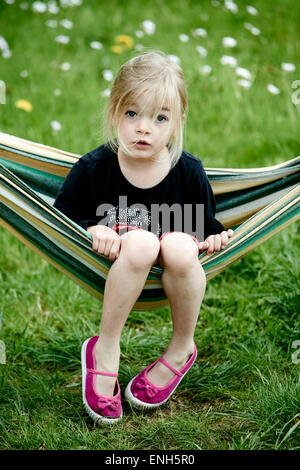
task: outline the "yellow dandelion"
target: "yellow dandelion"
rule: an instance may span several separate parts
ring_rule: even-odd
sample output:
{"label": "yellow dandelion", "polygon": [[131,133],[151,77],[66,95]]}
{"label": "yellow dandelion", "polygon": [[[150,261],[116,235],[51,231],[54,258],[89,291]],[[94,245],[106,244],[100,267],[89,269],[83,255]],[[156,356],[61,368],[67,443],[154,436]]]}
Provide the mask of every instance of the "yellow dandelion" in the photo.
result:
{"label": "yellow dandelion", "polygon": [[133,45],[134,45],[134,41],[133,40],[130,36],[126,35],[120,35],[116,37],[116,44],[123,44],[128,50],[132,49]]}
{"label": "yellow dandelion", "polygon": [[27,100],[23,99],[19,99],[21,100],[16,101],[15,106],[19,109],[23,110],[27,112],[31,112],[33,108],[31,103]]}
{"label": "yellow dandelion", "polygon": [[114,45],[110,47],[110,48],[113,53],[120,54],[125,51],[124,46],[120,45]]}

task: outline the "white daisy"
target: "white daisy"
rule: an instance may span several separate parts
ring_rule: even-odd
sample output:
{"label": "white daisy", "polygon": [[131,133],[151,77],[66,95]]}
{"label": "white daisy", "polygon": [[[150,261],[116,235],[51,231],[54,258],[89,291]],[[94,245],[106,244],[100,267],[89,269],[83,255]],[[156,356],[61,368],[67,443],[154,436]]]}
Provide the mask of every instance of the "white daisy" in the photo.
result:
{"label": "white daisy", "polygon": [[167,56],[169,59],[169,60],[178,64],[182,63],[181,62],[180,58],[178,56],[171,54]]}
{"label": "white daisy", "polygon": [[156,26],[154,22],[150,20],[147,20],[143,21],[142,25],[146,34],[151,35],[153,35],[155,32]]}
{"label": "white daisy", "polygon": [[271,94],[276,95],[280,93],[280,91],[276,86],[272,84],[268,84],[267,87],[268,90]]}
{"label": "white daisy", "polygon": [[238,9],[237,3],[236,5],[232,0],[225,0],[224,5],[226,9],[234,13],[237,13]]}
{"label": "white daisy", "polygon": [[12,53],[10,49],[6,49],[2,50],[2,57],[6,59],[10,58],[12,55]]}
{"label": "white daisy", "polygon": [[246,7],[247,12],[252,15],[254,15],[254,16],[258,14],[258,10],[255,7],[248,5]]}
{"label": "white daisy", "polygon": [[70,70],[71,66],[72,65],[68,62],[64,62],[60,65],[60,69],[63,71],[67,71]]}
{"label": "white daisy", "polygon": [[221,57],[220,61],[222,65],[228,65],[234,68],[235,67],[237,66],[237,59],[234,57],[225,55]]}
{"label": "white daisy", "polygon": [[211,2],[212,6],[216,7],[220,5],[220,2],[217,0],[211,0]]}
{"label": "white daisy", "polygon": [[8,44],[4,37],[0,36],[0,50],[4,50],[9,48]]}
{"label": "white daisy", "polygon": [[57,20],[47,20],[45,23],[45,25],[52,28],[56,28],[57,26]]}
{"label": "white daisy", "polygon": [[135,50],[140,51],[142,51],[144,48],[144,46],[140,44],[136,44],[135,46]]}
{"label": "white daisy", "polygon": [[20,3],[20,7],[23,11],[24,10],[28,9],[29,5],[28,2],[22,2]]}
{"label": "white daisy", "polygon": [[56,42],[63,44],[65,44],[69,43],[70,39],[70,37],[69,36],[61,35],[60,35],[55,38]]}
{"label": "white daisy", "polygon": [[54,1],[48,1],[48,12],[52,14],[56,14],[59,13],[59,8],[56,3],[56,1],[52,0]]}
{"label": "white daisy", "polygon": [[14,4],[14,0],[5,0],[5,3],[10,4]]}
{"label": "white daisy", "polygon": [[62,125],[59,122],[55,120],[52,120],[50,124],[52,128],[54,131],[58,131],[62,129]]}
{"label": "white daisy", "polygon": [[297,69],[296,68],[295,64],[291,63],[282,63],[281,66],[282,70],[289,72],[293,72]]}
{"label": "white daisy", "polygon": [[236,46],[237,45],[237,41],[234,38],[230,37],[225,37],[222,39],[222,43],[223,47],[227,48],[231,48]]}
{"label": "white daisy", "polygon": [[257,28],[252,25],[252,24],[245,22],[244,25],[245,29],[249,30],[253,35],[257,35],[256,36],[261,34],[261,31]]}
{"label": "white daisy", "polygon": [[113,74],[111,70],[103,70],[102,74],[104,79],[107,81],[112,81],[113,79]]}
{"label": "white daisy", "polygon": [[105,97],[109,97],[111,92],[111,90],[109,89],[104,89],[101,93],[102,96]]}
{"label": "white daisy", "polygon": [[203,65],[200,69],[200,73],[205,76],[210,74],[212,70],[212,67],[209,65]]}
{"label": "white daisy", "polygon": [[196,49],[198,53],[199,53],[201,57],[206,57],[207,55],[207,51],[205,47],[201,46],[197,45],[199,46],[196,46]]}
{"label": "white daisy", "polygon": [[43,2],[39,1],[34,1],[32,5],[32,9],[34,12],[43,13],[47,11],[47,4]]}
{"label": "white daisy", "polygon": [[101,42],[97,41],[93,41],[90,43],[90,47],[94,49],[98,50],[102,49],[103,46]]}
{"label": "white daisy", "polygon": [[252,76],[250,72],[246,68],[238,67],[237,67],[235,71],[237,76],[241,77],[247,80],[251,80],[252,78]]}
{"label": "white daisy", "polygon": [[73,28],[73,22],[67,19],[64,19],[60,21],[60,23],[64,28],[69,29],[69,30]]}
{"label": "white daisy", "polygon": [[141,30],[139,30],[135,32],[136,37],[140,38],[144,37],[144,32]]}
{"label": "white daisy", "polygon": [[252,82],[246,79],[239,79],[237,83],[244,88],[249,88],[252,84]]}
{"label": "white daisy", "polygon": [[198,29],[193,30],[192,35],[193,33],[193,36],[197,38],[197,37],[201,37],[203,38],[207,37],[207,31],[205,29],[201,28],[196,28]]}
{"label": "white daisy", "polygon": [[20,77],[23,78],[24,78],[28,77],[28,71],[26,70],[22,70],[20,73]]}
{"label": "white daisy", "polygon": [[54,95],[56,96],[60,96],[62,92],[61,91],[60,89],[55,89],[53,92]]}
{"label": "white daisy", "polygon": [[180,41],[183,42],[188,42],[189,40],[189,39],[188,35],[184,34],[180,34],[179,37]]}

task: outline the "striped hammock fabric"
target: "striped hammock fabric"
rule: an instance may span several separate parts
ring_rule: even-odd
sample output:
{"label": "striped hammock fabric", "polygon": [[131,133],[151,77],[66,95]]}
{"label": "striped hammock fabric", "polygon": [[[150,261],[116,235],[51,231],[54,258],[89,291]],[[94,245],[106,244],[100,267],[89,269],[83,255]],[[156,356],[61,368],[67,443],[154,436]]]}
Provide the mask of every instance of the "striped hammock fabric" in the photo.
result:
{"label": "striped hammock fabric", "polygon": [[[92,249],[92,239],[91,235],[52,206],[60,187],[72,166],[80,156],[6,134],[0,132],[0,224],[20,240],[93,295],[102,300],[106,278],[111,265],[108,258],[95,253]],[[293,222],[300,218],[300,156],[293,159],[271,167],[251,169],[227,169],[205,168],[216,198],[216,218],[221,221],[226,229],[233,228],[235,232],[225,249],[213,255],[207,256],[205,252],[198,256],[208,279],[213,277],[235,261]],[[132,310],[146,310],[164,307],[168,302],[160,281],[162,269],[158,264],[151,268],[143,290]]]}

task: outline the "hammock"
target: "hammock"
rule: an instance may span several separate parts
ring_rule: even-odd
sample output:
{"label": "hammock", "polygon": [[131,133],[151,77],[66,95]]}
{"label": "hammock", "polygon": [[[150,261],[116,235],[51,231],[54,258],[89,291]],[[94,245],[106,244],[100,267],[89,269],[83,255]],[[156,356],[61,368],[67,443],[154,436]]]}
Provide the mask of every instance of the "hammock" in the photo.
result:
{"label": "hammock", "polygon": [[[102,300],[106,278],[111,265],[108,258],[95,253],[92,248],[92,236],[52,206],[59,190],[70,169],[80,156],[6,134],[0,132],[0,225],[93,295]],[[251,169],[226,169],[206,168],[207,173],[216,199],[216,218],[227,228],[232,228],[236,231],[224,250],[209,256],[205,252],[198,256],[208,279],[210,279],[250,251],[293,222],[300,218],[300,156],[293,159],[271,167]],[[132,310],[146,310],[164,307],[169,303],[161,284],[162,268],[158,265],[153,265],[150,271],[143,290]]]}

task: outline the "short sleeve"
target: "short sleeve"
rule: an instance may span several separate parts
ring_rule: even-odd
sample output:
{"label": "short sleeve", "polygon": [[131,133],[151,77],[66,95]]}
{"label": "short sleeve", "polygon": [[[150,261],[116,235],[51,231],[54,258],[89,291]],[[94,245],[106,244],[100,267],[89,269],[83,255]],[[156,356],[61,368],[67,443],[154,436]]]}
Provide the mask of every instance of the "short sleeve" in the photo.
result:
{"label": "short sleeve", "polygon": [[54,207],[64,214],[87,231],[88,226],[97,225],[96,214],[96,208],[94,207],[93,200],[90,190],[89,178],[86,164],[81,157],[73,166],[65,180],[58,194],[54,203]]}
{"label": "short sleeve", "polygon": [[195,184],[193,185],[194,195],[194,200],[199,203],[204,204],[204,238],[205,240],[208,236],[221,233],[224,229],[223,225],[215,218],[216,206],[215,198],[207,175],[205,171],[201,161],[199,159],[199,165],[197,162],[197,170],[194,175],[195,179]]}

